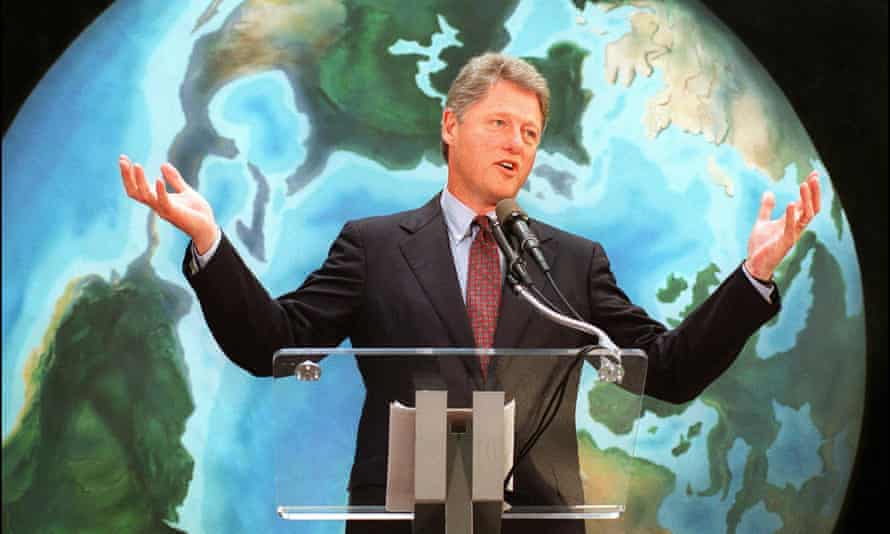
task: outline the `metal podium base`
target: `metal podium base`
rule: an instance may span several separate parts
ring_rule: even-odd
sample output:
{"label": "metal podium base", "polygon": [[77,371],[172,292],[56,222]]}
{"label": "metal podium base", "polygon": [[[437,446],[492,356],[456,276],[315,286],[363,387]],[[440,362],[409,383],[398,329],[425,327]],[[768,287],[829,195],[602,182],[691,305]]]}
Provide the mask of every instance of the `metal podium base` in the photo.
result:
{"label": "metal podium base", "polygon": [[[415,501],[414,509],[413,532],[417,534],[500,534],[503,508],[502,469],[503,461],[497,462],[498,456],[503,459],[503,392],[474,392],[473,419],[448,425],[441,407],[447,405],[446,391],[417,391],[417,419],[445,421],[447,430],[445,442],[445,489],[444,502]],[[441,472],[435,453],[429,462],[420,462],[425,456],[416,453],[415,474],[420,477],[433,476]],[[497,451],[492,459],[492,451]]]}

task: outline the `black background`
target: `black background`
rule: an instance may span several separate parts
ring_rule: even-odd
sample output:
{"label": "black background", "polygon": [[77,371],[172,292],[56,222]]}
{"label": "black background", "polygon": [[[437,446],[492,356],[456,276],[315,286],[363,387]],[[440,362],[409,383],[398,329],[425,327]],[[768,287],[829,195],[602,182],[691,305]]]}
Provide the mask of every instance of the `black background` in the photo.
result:
{"label": "black background", "polygon": [[[839,194],[851,225],[862,270],[866,313],[868,350],[865,421],[856,465],[836,532],[859,532],[871,527],[873,520],[885,517],[887,486],[887,380],[887,143],[887,25],[888,9],[886,0],[857,0],[853,2],[818,0],[795,2],[765,0],[731,1],[711,1],[704,2],[750,49],[784,91],[813,140]],[[112,2],[105,0],[80,0],[76,2],[3,2],[2,11],[3,128],[5,133],[28,94],[71,41]]]}

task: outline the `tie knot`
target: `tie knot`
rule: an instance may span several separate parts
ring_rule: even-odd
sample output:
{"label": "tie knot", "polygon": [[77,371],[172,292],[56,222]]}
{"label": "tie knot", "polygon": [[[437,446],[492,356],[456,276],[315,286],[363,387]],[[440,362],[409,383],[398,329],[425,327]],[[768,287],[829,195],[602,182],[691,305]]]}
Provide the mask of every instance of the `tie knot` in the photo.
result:
{"label": "tie knot", "polygon": [[475,241],[479,241],[486,244],[486,246],[494,246],[494,239],[491,230],[491,221],[486,215],[480,215],[474,218],[474,224],[478,225],[479,229],[476,235]]}
{"label": "tie knot", "polygon": [[478,225],[481,231],[488,232],[490,231],[490,219],[485,215],[479,215],[474,218],[474,223]]}

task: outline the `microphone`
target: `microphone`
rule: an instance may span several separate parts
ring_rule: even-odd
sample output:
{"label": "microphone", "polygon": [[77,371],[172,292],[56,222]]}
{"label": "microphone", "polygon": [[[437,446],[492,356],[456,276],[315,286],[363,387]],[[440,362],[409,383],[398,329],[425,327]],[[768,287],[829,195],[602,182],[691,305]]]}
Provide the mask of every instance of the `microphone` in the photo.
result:
{"label": "microphone", "polygon": [[510,198],[504,198],[496,204],[496,213],[499,223],[514,237],[518,240],[520,251],[529,253],[544,273],[549,273],[550,267],[540,249],[540,242],[528,226],[528,217],[515,200]]}
{"label": "microphone", "polygon": [[492,220],[490,227],[493,236],[495,240],[502,252],[506,261],[507,271],[508,275],[507,278],[511,285],[515,289],[513,282],[517,282],[528,286],[532,286],[533,282],[526,269],[525,262],[509,243],[500,224],[497,220]]}

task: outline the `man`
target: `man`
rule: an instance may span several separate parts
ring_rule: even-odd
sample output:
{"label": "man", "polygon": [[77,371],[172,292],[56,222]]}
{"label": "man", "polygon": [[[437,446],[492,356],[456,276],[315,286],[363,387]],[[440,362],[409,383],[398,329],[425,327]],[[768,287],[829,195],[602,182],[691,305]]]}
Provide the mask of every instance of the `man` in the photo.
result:
{"label": "man", "polygon": [[[335,346],[348,336],[355,347],[572,347],[591,342],[583,335],[545,321],[502,286],[501,262],[484,219],[501,199],[515,197],[531,171],[550,107],[546,81],[527,62],[497,54],[486,54],[470,60],[452,84],[442,116],[442,149],[448,164],[447,187],[421,209],[346,223],[323,265],[295,291],[273,300],[244,264],[216,224],[209,204],[167,163],[152,192],[141,168],[122,156],[119,164],[127,193],[188,234],[193,242],[184,261],[185,272],[199,299],[208,324],[224,352],[240,366],[258,376],[271,374],[271,354],[280,347]],[[766,192],[748,247],[748,259],[679,327],[670,331],[628,300],[615,281],[601,245],[535,221],[532,225],[558,284],[585,320],[603,328],[619,346],[644,348],[650,359],[646,394],[676,403],[692,399],[730,365],[750,335],[779,310],[779,296],[769,278],[819,208],[819,181],[814,172],[800,187],[800,200],[788,206],[782,219],[770,220],[775,198]],[[524,443],[540,418],[542,406],[521,400],[549,398],[566,362],[488,361],[441,361],[439,370],[449,389],[449,405],[468,406],[473,390],[496,386],[517,399],[517,442]],[[547,432],[515,471],[515,503],[582,504],[574,422],[574,401],[564,403]],[[355,461],[350,479],[350,501],[355,504],[382,504],[385,484],[388,402],[413,399],[412,383],[388,379],[374,361],[358,361],[367,394],[358,431]],[[507,521],[504,532],[584,532],[578,521],[540,522]],[[408,525],[370,524],[348,526],[349,532],[408,531]],[[566,389],[570,400],[577,394],[577,371]],[[164,181],[174,186],[175,194],[166,192]],[[537,286],[549,291],[536,272]]]}

